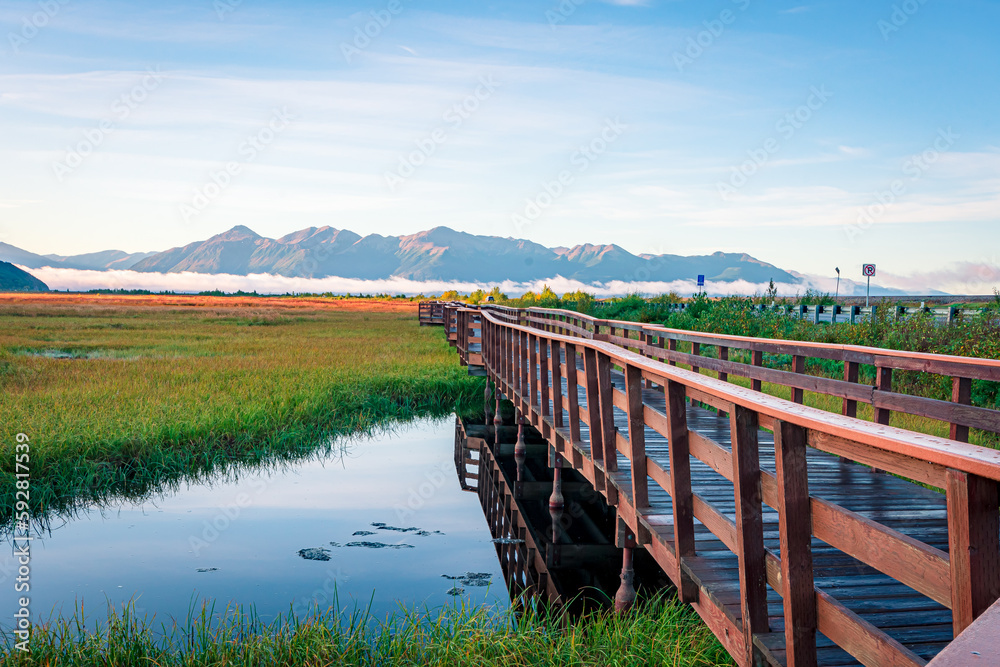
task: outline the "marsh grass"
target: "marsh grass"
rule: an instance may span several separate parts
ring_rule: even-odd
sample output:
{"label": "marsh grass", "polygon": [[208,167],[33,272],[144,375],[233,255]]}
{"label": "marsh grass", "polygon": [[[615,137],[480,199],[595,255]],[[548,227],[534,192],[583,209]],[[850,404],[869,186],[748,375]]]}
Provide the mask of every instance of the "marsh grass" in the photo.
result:
{"label": "marsh grass", "polygon": [[200,476],[233,464],[302,457],[336,435],[362,432],[390,422],[481,407],[483,383],[458,366],[440,328],[419,328],[415,305],[403,304],[384,309],[375,304],[330,306],[322,300],[249,299],[233,304],[192,296],[167,306],[154,297],[124,301],[92,297],[64,302],[0,301],[0,485],[1,523],[9,528],[14,494],[14,436],[22,432],[30,436],[31,513],[36,517],[118,497],[141,498],[169,481]]}
{"label": "marsh grass", "polygon": [[315,666],[433,665],[478,666],[590,665],[698,667],[733,664],[726,652],[690,608],[673,598],[658,596],[639,603],[629,614],[619,615],[607,610],[590,612],[576,618],[534,610],[496,612],[486,607],[457,605],[435,610],[403,609],[385,619],[373,619],[365,609],[342,613],[336,607],[304,616],[288,613],[268,622],[257,617],[252,609],[228,608],[220,616],[205,605],[185,623],[166,625],[135,614],[133,606],[111,607],[96,628],[79,608],[74,615],[34,626],[28,654],[14,650],[13,639],[5,637],[5,657],[0,657],[0,666],[71,665],[111,667],[131,665],[158,665],[162,667],[290,665]]}

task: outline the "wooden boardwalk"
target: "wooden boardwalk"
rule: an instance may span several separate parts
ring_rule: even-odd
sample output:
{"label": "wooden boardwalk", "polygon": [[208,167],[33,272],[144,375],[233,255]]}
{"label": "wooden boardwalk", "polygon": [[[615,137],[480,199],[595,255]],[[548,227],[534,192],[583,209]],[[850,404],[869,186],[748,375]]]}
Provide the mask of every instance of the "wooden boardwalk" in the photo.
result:
{"label": "wooden boardwalk", "polygon": [[[999,643],[1000,626],[987,633],[974,622],[1000,595],[1000,453],[960,443],[968,436],[967,420],[990,425],[992,416],[963,405],[959,391],[953,412],[943,413],[940,406],[876,395],[877,386],[868,389],[872,402],[944,414],[953,425],[951,441],[819,411],[647,358],[658,354],[707,366],[712,360],[695,360],[699,350],[681,354],[666,333],[648,329],[631,339],[616,322],[602,341],[596,325],[587,339],[581,322],[539,320],[529,327],[523,314],[448,306],[444,323],[455,322],[455,341],[464,363],[479,366],[552,447],[557,465],[573,467],[618,510],[624,574],[628,574],[632,548],[647,549],[740,665],[924,665],[966,628]],[[836,386],[844,402],[862,399],[865,393]],[[943,658],[946,664],[975,664],[975,651],[961,659]],[[817,387],[807,376],[790,380],[794,400],[796,383]],[[989,362],[965,375],[995,373]],[[724,371],[766,372],[726,365]]]}

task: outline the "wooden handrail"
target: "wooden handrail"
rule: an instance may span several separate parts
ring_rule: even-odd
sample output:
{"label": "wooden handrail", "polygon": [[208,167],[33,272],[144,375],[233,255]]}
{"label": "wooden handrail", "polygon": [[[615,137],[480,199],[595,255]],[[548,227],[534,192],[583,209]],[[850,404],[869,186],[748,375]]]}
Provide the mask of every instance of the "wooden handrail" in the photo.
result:
{"label": "wooden handrail", "polygon": [[[953,441],[939,437],[845,417],[768,395],[656,361],[606,342],[583,339],[552,333],[545,335],[547,339],[601,352],[622,366],[627,365],[635,366],[663,383],[670,379],[699,390],[723,403],[743,406],[761,414],[767,418],[790,422],[808,429],[882,450],[1000,481],[1000,451]],[[499,321],[487,309],[481,312],[487,321],[527,334],[537,334],[539,330]]]}
{"label": "wooden handrail", "polygon": [[770,352],[776,354],[794,354],[808,351],[812,357],[841,361],[849,361],[876,366],[883,365],[885,361],[894,360],[899,363],[892,368],[947,374],[960,368],[971,378],[996,381],[1000,381],[1000,360],[976,358],[930,353],[913,352],[872,347],[779,339],[766,339],[726,334],[705,333],[667,328],[662,326],[618,320],[602,319],[572,311],[556,309],[528,308],[527,312],[546,315],[555,314],[571,317],[599,326],[614,327],[632,331],[661,333],[675,340],[711,345],[718,345]]}
{"label": "wooden handrail", "polygon": [[[751,379],[753,388],[760,391],[763,381],[774,382],[790,388],[792,401],[803,402],[805,390],[842,398],[842,414],[855,417],[858,402],[872,404],[876,423],[889,424],[891,412],[901,412],[948,423],[950,439],[968,442],[970,427],[1000,434],[1000,411],[971,406],[972,380],[1000,381],[1000,360],[902,351],[851,345],[841,345],[692,332],[626,321],[601,319],[566,310],[533,308],[525,310],[522,323],[592,339],[606,341],[662,359],[690,364],[694,371],[704,368],[716,371],[722,380],[731,374]],[[892,370],[926,372],[952,378],[952,400],[931,399],[892,391]],[[805,375],[805,361],[808,357],[843,362],[844,380]],[[792,356],[792,371],[763,368],[764,352]],[[858,385],[861,364],[873,366],[876,372],[875,385]],[[719,348],[719,359],[701,356],[701,347],[709,345]],[[730,352],[735,349],[747,350],[751,363],[735,360]],[[692,351],[688,354],[677,351],[677,341],[690,343]]]}

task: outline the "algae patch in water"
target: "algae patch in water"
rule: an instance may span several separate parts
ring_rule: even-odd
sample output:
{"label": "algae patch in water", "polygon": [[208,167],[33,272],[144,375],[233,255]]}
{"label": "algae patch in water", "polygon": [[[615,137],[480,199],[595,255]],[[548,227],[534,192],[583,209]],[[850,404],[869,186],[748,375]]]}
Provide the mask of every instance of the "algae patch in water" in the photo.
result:
{"label": "algae patch in water", "polygon": [[298,551],[299,556],[306,560],[325,561],[329,561],[330,559],[329,550],[324,548],[305,548]]}
{"label": "algae patch in water", "polygon": [[401,543],[399,544],[388,544],[379,542],[363,541],[353,541],[341,546],[340,543],[330,542],[331,546],[338,547],[342,546],[349,547],[358,547],[374,549],[393,549],[414,548],[413,545]]}
{"label": "algae patch in water", "polygon": [[445,575],[440,575],[445,579],[457,581],[463,586],[478,587],[485,587],[489,585],[492,578],[491,573],[475,572],[467,572],[459,576]]}
{"label": "algae patch in water", "polygon": [[382,522],[374,522],[370,525],[379,530],[383,530],[406,533],[412,533],[421,536],[428,536],[432,534],[444,535],[444,533],[440,531],[429,531],[421,529],[417,527],[407,527],[405,528],[388,525]]}

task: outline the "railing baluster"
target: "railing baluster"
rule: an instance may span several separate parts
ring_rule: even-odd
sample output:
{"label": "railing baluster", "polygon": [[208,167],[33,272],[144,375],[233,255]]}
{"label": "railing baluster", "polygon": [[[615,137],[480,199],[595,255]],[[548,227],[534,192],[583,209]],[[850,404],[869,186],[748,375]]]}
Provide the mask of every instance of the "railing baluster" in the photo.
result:
{"label": "railing baluster", "polygon": [[617,488],[611,481],[611,473],[617,471],[617,431],[614,421],[614,399],[611,378],[612,359],[603,353],[597,353],[597,364],[598,388],[600,414],[599,427],[602,432],[603,454],[603,462],[608,478],[605,490],[609,505],[617,506]]}
{"label": "railing baluster", "polygon": [[[805,374],[805,357],[799,355],[793,356],[793,372],[800,374]],[[802,388],[792,388],[791,393],[791,400],[796,403],[802,404],[804,400],[804,393]]]}
{"label": "railing baluster", "polygon": [[552,375],[552,404],[553,410],[552,414],[555,427],[560,428],[564,427],[563,412],[563,398],[562,379],[563,375],[562,354],[562,344],[553,340],[551,347],[551,352],[550,359]]}
{"label": "railing baluster", "polygon": [[[670,338],[667,343],[669,351],[676,352],[677,350],[677,340],[674,338]],[[673,366],[677,366],[677,362],[674,360],[670,360],[669,365]]]}
{"label": "railing baluster", "polygon": [[528,346],[528,331],[522,331],[519,339],[521,355],[521,405],[522,403],[521,415],[530,411],[530,406],[528,410],[524,409],[530,397],[529,390],[531,386],[529,383],[529,374],[531,370],[528,366],[529,353]]}
{"label": "railing baluster", "polygon": [[[547,417],[551,415],[551,409],[549,403],[550,394],[549,359],[549,349],[550,341],[546,338],[537,339],[538,347],[538,364],[540,388],[539,394],[540,406],[540,414],[542,418]],[[543,435],[548,436],[548,427],[546,424],[543,428]]]}
{"label": "railing baluster", "polygon": [[[668,427],[668,451],[671,489],[667,489],[671,496],[674,525],[674,543],[678,569],[674,581],[681,582],[684,576],[682,567],[683,559],[695,555],[695,542],[688,430],[685,397],[685,386],[675,381],[668,380],[664,389]],[[690,602],[688,589],[683,585],[678,587],[678,593],[683,601]]]}
{"label": "railing baluster", "polygon": [[567,395],[569,403],[568,408],[569,430],[571,442],[571,447],[581,441],[581,432],[579,410],[579,397],[577,377],[578,372],[576,348],[574,344],[567,343],[565,346],[566,360]]}
{"label": "railing baluster", "polygon": [[[527,365],[529,377],[529,407],[533,407],[537,408],[540,406],[539,399],[539,358],[538,351],[539,341],[537,335],[527,334],[529,360]],[[532,411],[529,408],[529,418]]]}
{"label": "railing baluster", "polygon": [[[719,346],[719,357],[720,361],[729,361],[729,348],[724,346]],[[724,371],[718,371],[718,379],[721,381],[728,382],[728,373]],[[718,416],[725,419],[728,415],[725,411],[719,410]]]}
{"label": "railing baluster", "polygon": [[[589,424],[590,456],[594,464],[603,466],[604,449],[599,390],[597,362],[597,352],[591,348],[585,347],[583,351],[585,376],[586,380],[586,399]],[[605,481],[601,472],[595,472],[595,488],[600,491],[605,491]]]}
{"label": "railing baluster", "polygon": [[[954,377],[952,381],[953,385],[952,401],[957,404],[967,405],[971,404],[971,388],[972,380],[968,378]],[[950,439],[968,443],[969,435],[969,426],[952,423],[950,426]]]}
{"label": "railing baluster", "polygon": [[[763,367],[763,351],[759,350],[752,350],[752,365],[758,367]],[[762,391],[762,381],[758,379],[752,379],[751,387],[755,391]]]}
{"label": "railing baluster", "polygon": [[[879,391],[891,392],[893,368],[889,367],[877,367],[877,373],[876,386]],[[888,425],[890,421],[891,410],[881,408],[875,408],[875,422],[884,425]]]}
{"label": "railing baluster", "polygon": [[[625,370],[629,446],[631,466],[633,505],[637,512],[649,507],[648,492],[648,482],[646,458],[644,409],[642,391],[642,371],[633,365],[626,365]],[[637,540],[645,531],[639,525],[637,531]]]}
{"label": "railing baluster", "polygon": [[[859,363],[851,361],[844,361],[844,379],[846,382],[857,383],[859,378]],[[856,418],[857,414],[857,401],[845,398],[842,405],[842,414],[849,417]]]}
{"label": "railing baluster", "polygon": [[777,420],[774,425],[776,477],[777,481],[782,591],[785,625],[785,642],[788,667],[814,667],[817,663],[816,638],[817,613],[811,547],[812,526],[807,471],[806,446],[806,431],[797,425]]}
{"label": "railing baluster", "polygon": [[734,488],[736,507],[736,521],[743,632],[746,649],[745,664],[750,665],[756,664],[753,640],[754,635],[768,632],[766,581],[766,564],[763,540],[762,507],[758,445],[758,414],[737,404],[730,416]]}
{"label": "railing baluster", "polygon": [[1000,503],[997,482],[950,468],[946,472],[949,546],[953,619],[955,636],[967,627],[1000,596],[1000,515],[997,510]]}

